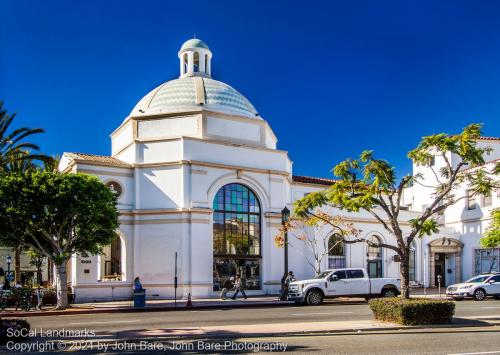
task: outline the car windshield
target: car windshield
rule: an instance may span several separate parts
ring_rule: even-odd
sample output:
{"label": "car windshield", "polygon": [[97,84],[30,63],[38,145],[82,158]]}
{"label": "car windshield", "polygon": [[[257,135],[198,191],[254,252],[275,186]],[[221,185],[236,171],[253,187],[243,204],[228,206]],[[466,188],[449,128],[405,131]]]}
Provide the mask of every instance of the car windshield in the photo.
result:
{"label": "car windshield", "polygon": [[332,271],[325,271],[327,272],[323,272],[315,276],[314,279],[322,279],[327,277],[331,272]]}
{"label": "car windshield", "polygon": [[488,279],[490,276],[491,275],[487,275],[485,276],[480,276],[474,277],[466,281],[466,283],[481,283]]}

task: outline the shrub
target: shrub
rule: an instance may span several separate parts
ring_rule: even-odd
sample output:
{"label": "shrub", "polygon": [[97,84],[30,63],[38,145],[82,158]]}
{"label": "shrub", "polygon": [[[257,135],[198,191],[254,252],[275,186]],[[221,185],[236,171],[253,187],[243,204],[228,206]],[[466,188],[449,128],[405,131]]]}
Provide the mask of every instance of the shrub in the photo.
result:
{"label": "shrub", "polygon": [[[30,328],[30,324],[24,319],[0,319],[0,345],[5,345],[8,341],[12,341],[16,342],[23,341],[28,337]],[[11,331],[9,333],[8,330],[10,327]]]}
{"label": "shrub", "polygon": [[382,298],[370,300],[369,305],[374,315],[375,319],[385,321],[392,322],[405,325],[447,324],[451,322],[455,309],[455,305],[452,301],[415,298],[411,299],[395,298]]}

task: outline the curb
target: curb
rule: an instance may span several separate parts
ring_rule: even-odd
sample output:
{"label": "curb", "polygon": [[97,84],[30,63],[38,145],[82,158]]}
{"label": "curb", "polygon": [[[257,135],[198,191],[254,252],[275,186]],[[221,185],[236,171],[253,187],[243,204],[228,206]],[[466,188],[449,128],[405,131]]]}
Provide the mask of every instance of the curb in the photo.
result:
{"label": "curb", "polygon": [[191,307],[186,307],[185,304],[181,304],[176,308],[172,306],[165,306],[137,308],[132,307],[114,308],[109,308],[79,309],[76,307],[69,310],[59,310],[40,312],[41,311],[31,312],[24,312],[0,313],[0,318],[9,318],[47,316],[70,315],[112,313],[136,313],[134,312],[142,313],[153,312],[176,311],[188,311],[202,309],[242,308],[249,307],[259,308],[289,306],[294,305],[289,303],[241,303],[243,304],[213,305],[199,305]]}

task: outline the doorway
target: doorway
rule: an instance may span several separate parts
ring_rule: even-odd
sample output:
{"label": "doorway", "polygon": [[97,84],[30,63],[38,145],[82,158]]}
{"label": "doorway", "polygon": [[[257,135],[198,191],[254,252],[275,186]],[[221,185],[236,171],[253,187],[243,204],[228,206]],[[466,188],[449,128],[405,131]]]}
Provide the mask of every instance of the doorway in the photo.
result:
{"label": "doorway", "polygon": [[438,288],[439,284],[438,276],[441,276],[440,284],[442,288],[446,283],[445,261],[445,253],[435,253],[434,256],[435,260],[434,269],[434,285]]}

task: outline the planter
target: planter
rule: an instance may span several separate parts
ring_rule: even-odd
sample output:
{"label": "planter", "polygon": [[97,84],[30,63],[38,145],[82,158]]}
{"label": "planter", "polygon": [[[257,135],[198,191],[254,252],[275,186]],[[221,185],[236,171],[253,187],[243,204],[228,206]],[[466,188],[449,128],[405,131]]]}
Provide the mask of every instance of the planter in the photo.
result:
{"label": "planter", "polygon": [[394,298],[383,298],[370,300],[369,305],[374,315],[375,319],[405,325],[418,325],[441,324],[447,324],[451,323],[455,309],[455,303],[445,300],[419,299],[417,298],[407,299],[396,297]]}

